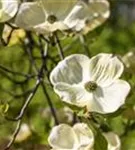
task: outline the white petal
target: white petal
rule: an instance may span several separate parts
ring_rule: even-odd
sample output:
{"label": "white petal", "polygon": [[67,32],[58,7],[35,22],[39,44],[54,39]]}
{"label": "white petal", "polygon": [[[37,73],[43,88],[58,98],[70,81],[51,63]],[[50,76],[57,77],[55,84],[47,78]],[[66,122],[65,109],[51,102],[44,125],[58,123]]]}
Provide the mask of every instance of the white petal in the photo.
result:
{"label": "white petal", "polygon": [[46,21],[46,22],[43,23],[38,25],[34,26],[34,30],[39,33],[42,34],[49,34],[58,30],[63,31],[68,29],[68,27],[62,22],[55,22],[52,24],[50,24],[50,23]]}
{"label": "white petal", "polygon": [[63,83],[59,83],[55,85],[54,88],[55,92],[60,96],[62,100],[70,104],[77,105],[75,106],[81,107],[85,107],[87,104],[88,103],[93,100],[93,94],[86,91],[83,86],[79,85],[70,85]]}
{"label": "white petal", "polygon": [[58,20],[63,20],[65,18],[72,8],[77,1],[78,0],[65,0],[67,1],[63,0],[40,0],[43,5],[43,6],[45,10],[48,15],[54,15],[56,16]]}
{"label": "white petal", "polygon": [[121,145],[120,138],[119,138],[117,134],[116,136],[116,134],[112,132],[107,132],[109,133],[104,133],[104,135],[108,143],[108,150],[120,150],[121,149]]}
{"label": "white petal", "polygon": [[78,142],[74,131],[73,128],[68,125],[64,124],[59,125],[54,127],[53,128],[49,136],[48,140],[49,144],[53,147],[52,148],[60,150],[64,149],[62,150],[72,150]]}
{"label": "white petal", "polygon": [[82,123],[78,123],[76,124],[75,124],[73,128],[78,138],[79,144],[79,148],[85,148],[83,149],[88,148],[90,149],[92,146],[93,148],[94,140],[94,136],[92,132],[88,126],[87,124]]}
{"label": "white petal", "polygon": [[102,24],[109,18],[110,14],[110,6],[108,1],[106,0],[87,0],[89,1],[88,4],[88,8],[87,12],[88,12],[87,14],[91,12],[91,14],[94,14],[90,16],[86,15],[88,16],[87,22],[86,20],[86,25],[83,31],[85,33],[86,33],[92,30]]}
{"label": "white petal", "polygon": [[112,82],[120,77],[123,71],[124,67],[122,63],[116,56],[114,57],[112,57],[112,54],[106,54],[102,53],[100,54],[99,54],[92,58],[90,64],[89,76],[90,76],[92,81],[96,81],[98,85],[103,86],[101,87],[106,86],[112,83]]}
{"label": "white petal", "polygon": [[58,21],[60,22],[55,22],[51,25],[50,30],[52,32],[56,31],[57,30],[64,31],[62,30],[67,30],[68,29],[68,25],[67,27],[63,22]]}
{"label": "white petal", "polygon": [[85,1],[87,0],[82,0],[78,2],[78,3],[72,10],[69,14],[64,21],[70,28],[73,28],[78,31],[83,30],[83,32],[87,33],[87,32],[92,30],[103,23],[109,16],[110,13],[109,8],[109,3],[105,0],[93,0]]}
{"label": "white petal", "polygon": [[9,20],[14,17],[17,12],[20,1],[18,0],[0,0],[0,22],[4,22]]}
{"label": "white petal", "polygon": [[19,9],[19,13],[18,11],[15,21],[15,24],[19,27],[23,28],[27,30],[32,30],[34,26],[41,24],[46,21],[45,20],[46,18],[45,13],[41,6],[39,5],[35,2],[24,2],[26,3],[22,3]]}
{"label": "white petal", "polygon": [[50,78],[52,84],[54,85],[60,82],[66,83],[69,84],[77,84],[81,82],[83,80],[84,76],[88,74],[89,60],[90,59],[86,56],[81,54],[75,54],[70,56],[69,56],[65,58],[65,59],[58,63],[58,64],[53,70],[51,73]]}
{"label": "white petal", "polygon": [[[94,94],[93,105],[89,106],[89,111],[93,111],[98,112],[103,114],[107,113],[111,113],[114,112],[125,103],[125,100],[130,90],[130,85],[125,81],[121,80],[117,80],[109,86],[107,87],[101,88],[97,88],[97,89]],[[98,107],[95,107],[96,106]]]}
{"label": "white petal", "polygon": [[82,9],[83,11],[83,6],[81,5],[76,5],[67,17],[65,18],[64,22],[68,27],[73,29],[77,31],[79,31],[84,28],[85,24],[85,15],[84,18],[80,19],[80,18],[79,14],[80,16]]}

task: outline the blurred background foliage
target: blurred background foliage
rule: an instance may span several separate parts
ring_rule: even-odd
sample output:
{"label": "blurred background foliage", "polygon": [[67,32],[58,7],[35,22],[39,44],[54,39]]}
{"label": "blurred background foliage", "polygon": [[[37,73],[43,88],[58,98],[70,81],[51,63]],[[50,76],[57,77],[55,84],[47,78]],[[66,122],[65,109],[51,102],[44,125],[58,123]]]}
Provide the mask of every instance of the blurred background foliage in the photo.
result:
{"label": "blurred background foliage", "polygon": [[[34,33],[26,32],[22,30],[14,30],[11,37],[9,44],[6,46],[0,45],[0,150],[3,150],[3,147],[9,142],[10,138],[16,127],[16,121],[10,121],[4,117],[7,116],[13,118],[17,116],[20,111],[22,105],[23,105],[31,91],[35,85],[35,76],[34,78],[35,71],[31,64],[30,55],[32,55],[38,67],[42,66],[41,65],[41,57],[38,42],[39,44],[38,37]],[[76,36],[64,38],[61,34],[59,34],[61,43],[64,51],[64,55],[67,56],[74,53],[80,53],[92,56],[102,52],[112,53],[118,55],[121,59],[125,55],[130,51],[135,52],[135,0],[110,0],[111,6],[111,16],[107,22],[93,31],[89,33],[85,36],[85,39],[81,39]],[[18,136],[13,147],[12,148],[16,150],[43,150],[47,149],[47,138],[52,126],[54,126],[55,123],[53,118],[47,101],[47,97],[41,87],[39,87],[26,112],[24,118],[23,116],[22,125],[27,126],[24,130],[25,135],[20,134],[21,137]],[[120,110],[114,114],[106,116],[106,124],[108,124],[110,129],[117,133],[121,137],[122,143],[122,150],[135,150],[135,78],[135,65],[130,68],[125,68],[125,72],[122,78],[126,79],[132,86],[132,90],[128,97],[126,101],[126,105]],[[59,122],[68,123],[72,124],[73,116],[72,112],[69,109],[64,107],[58,96],[54,93],[52,88],[48,82],[47,77],[45,77],[44,82],[47,91],[56,111]],[[49,48],[47,60],[46,59],[47,68],[50,72],[54,67],[60,59],[55,46],[50,46]],[[10,35],[7,29],[5,33],[1,32],[1,34],[5,39]],[[32,47],[31,54],[28,53],[31,51],[26,47]],[[29,77],[25,76],[26,74],[30,74],[34,77]],[[104,122],[103,123],[103,130],[106,130]],[[31,41],[28,41],[28,37],[31,37]],[[3,26],[1,23],[1,31],[2,31]],[[132,57],[133,61],[135,61],[135,57]],[[18,73],[25,74],[24,76]]]}

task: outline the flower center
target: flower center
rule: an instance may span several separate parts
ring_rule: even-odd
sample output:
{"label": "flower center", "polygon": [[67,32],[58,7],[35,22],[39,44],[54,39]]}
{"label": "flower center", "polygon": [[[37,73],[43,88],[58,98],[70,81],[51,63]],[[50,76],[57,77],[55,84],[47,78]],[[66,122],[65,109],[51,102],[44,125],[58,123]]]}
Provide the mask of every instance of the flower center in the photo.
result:
{"label": "flower center", "polygon": [[97,87],[97,84],[95,82],[91,81],[87,82],[86,82],[84,86],[87,91],[90,92],[95,91]]}
{"label": "flower center", "polygon": [[53,24],[53,23],[57,21],[57,17],[53,15],[49,15],[47,19],[49,23]]}

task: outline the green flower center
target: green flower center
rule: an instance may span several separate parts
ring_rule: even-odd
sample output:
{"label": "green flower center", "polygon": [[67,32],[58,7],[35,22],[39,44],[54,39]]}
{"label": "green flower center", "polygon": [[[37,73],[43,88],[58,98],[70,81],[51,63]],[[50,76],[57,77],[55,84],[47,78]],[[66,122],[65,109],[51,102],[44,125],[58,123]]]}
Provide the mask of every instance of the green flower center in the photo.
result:
{"label": "green flower center", "polygon": [[52,15],[49,15],[47,19],[49,23],[53,24],[53,23],[57,21],[57,20],[56,16]]}
{"label": "green flower center", "polygon": [[92,81],[88,81],[90,82],[86,82],[84,86],[87,91],[90,92],[95,91],[97,87],[98,87],[96,83]]}

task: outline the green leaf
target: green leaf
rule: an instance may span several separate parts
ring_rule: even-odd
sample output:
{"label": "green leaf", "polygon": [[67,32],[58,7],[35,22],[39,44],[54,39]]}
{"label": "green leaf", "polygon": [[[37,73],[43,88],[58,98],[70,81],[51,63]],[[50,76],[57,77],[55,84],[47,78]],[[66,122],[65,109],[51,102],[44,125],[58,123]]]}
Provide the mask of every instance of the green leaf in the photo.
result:
{"label": "green leaf", "polygon": [[75,105],[70,104],[65,102],[62,103],[65,105],[66,105],[75,112],[79,113],[79,111],[82,115],[82,113],[85,109],[85,107],[79,107]]}
{"label": "green leaf", "polygon": [[135,150],[135,131],[130,131],[129,133],[122,138],[122,150]]}
{"label": "green leaf", "polygon": [[107,150],[107,142],[105,138],[101,133],[100,131],[97,131],[97,135],[96,133],[95,138],[94,150]]}
{"label": "green leaf", "polygon": [[1,104],[0,107],[0,112],[2,115],[6,114],[9,108],[9,106],[6,102],[6,104]]}

